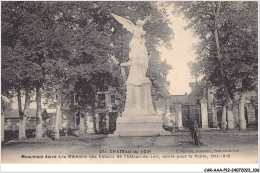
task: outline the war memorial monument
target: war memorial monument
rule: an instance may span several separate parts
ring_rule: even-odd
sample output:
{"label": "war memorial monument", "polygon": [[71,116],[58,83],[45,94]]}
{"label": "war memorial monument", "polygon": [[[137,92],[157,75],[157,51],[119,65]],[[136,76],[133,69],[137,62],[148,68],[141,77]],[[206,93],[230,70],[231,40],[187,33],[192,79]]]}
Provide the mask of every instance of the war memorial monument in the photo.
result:
{"label": "war memorial monument", "polygon": [[141,37],[146,33],[143,29],[143,26],[149,18],[149,17],[144,20],[137,20],[136,25],[135,25],[130,21],[114,14],[111,15],[120,23],[121,23],[126,30],[133,34],[133,36],[129,44],[130,51],[129,54],[129,61],[120,65],[124,68],[130,67],[129,74],[126,83],[126,90],[127,88],[126,97],[125,109],[121,116],[123,117],[118,117],[117,122],[117,128],[113,135],[109,136],[149,136],[160,135],[164,130],[162,127],[162,117],[157,115],[153,107],[150,87],[151,81],[146,77],[146,73],[148,68],[149,58],[146,46],[145,45],[145,39]]}
{"label": "war memorial monument", "polygon": [[[3,1],[1,5],[2,24],[1,69],[1,171],[12,172],[18,171],[33,172],[48,170],[53,171],[51,166],[39,166],[39,163],[62,163],[57,171],[86,172],[118,171],[119,167],[115,163],[121,164],[122,171],[159,172],[183,172],[186,167],[189,171],[206,172],[259,172],[259,162],[258,123],[258,48],[258,27],[257,22],[258,2],[198,1],[194,2],[130,1],[112,2],[108,1],[28,2]],[[24,163],[38,163],[34,166],[28,165],[28,171],[23,167]],[[208,163],[200,167],[196,166],[197,163]],[[147,164],[143,171],[138,167]],[[227,165],[232,162],[231,170]],[[14,166],[9,163],[19,163]]]}

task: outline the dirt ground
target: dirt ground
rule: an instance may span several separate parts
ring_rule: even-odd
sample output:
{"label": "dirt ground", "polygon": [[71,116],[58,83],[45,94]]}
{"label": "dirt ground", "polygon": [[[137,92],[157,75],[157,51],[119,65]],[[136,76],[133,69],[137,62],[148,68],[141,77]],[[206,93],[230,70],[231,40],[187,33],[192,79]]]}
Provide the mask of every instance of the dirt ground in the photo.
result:
{"label": "dirt ground", "polygon": [[231,156],[235,158],[239,156],[240,157],[246,159],[250,157],[250,160],[257,160],[258,152],[258,134],[256,130],[250,130],[242,132],[238,131],[224,131],[226,132],[208,130],[210,131],[201,131],[201,139],[202,145],[200,146],[193,145],[191,139],[190,132],[185,131],[181,132],[176,132],[172,135],[165,136],[143,137],[107,137],[107,135],[88,135],[87,137],[63,136],[58,140],[55,141],[49,138],[38,139],[12,140],[2,144],[2,162],[21,162],[28,161],[28,157],[33,156],[38,156],[42,155],[45,157],[50,157],[59,156],[68,158],[69,155],[86,157],[93,156],[104,157],[108,158],[114,154],[117,154],[121,152],[131,152],[135,155],[150,154],[161,157],[163,155],[171,157],[180,154],[180,157],[185,157],[189,154],[201,154],[201,157],[205,157],[204,153],[211,153],[206,157],[213,157],[213,154],[216,154],[216,157],[221,157],[231,152]]}

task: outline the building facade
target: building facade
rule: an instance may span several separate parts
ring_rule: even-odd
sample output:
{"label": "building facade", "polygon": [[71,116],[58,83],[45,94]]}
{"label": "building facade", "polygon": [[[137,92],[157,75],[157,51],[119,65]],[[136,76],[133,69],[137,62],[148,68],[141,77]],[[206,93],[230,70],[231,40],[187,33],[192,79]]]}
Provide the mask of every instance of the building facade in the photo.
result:
{"label": "building facade", "polygon": [[[218,88],[214,87],[204,87],[202,83],[197,81],[190,83],[191,90],[191,94],[179,95],[173,95],[169,96],[169,110],[172,115],[178,113],[178,106],[181,110],[181,117],[175,127],[179,129],[184,128],[188,128],[188,122],[189,118],[194,118],[200,128],[220,128],[222,120],[222,102],[216,99],[214,96]],[[244,112],[247,127],[254,126],[258,126],[258,95],[257,90],[246,93],[245,105],[245,114]],[[233,108],[234,119],[234,123],[235,127],[239,127],[239,103],[238,99],[234,99]],[[179,122],[180,120],[182,118],[182,122]]]}
{"label": "building facade", "polygon": [[99,89],[96,95],[96,99],[95,103],[93,119],[94,123],[94,129],[95,133],[103,134],[112,133],[116,130],[116,122],[117,118],[119,115],[118,109],[119,107],[119,103],[117,99],[116,98],[116,89],[110,86],[106,86],[99,88]]}

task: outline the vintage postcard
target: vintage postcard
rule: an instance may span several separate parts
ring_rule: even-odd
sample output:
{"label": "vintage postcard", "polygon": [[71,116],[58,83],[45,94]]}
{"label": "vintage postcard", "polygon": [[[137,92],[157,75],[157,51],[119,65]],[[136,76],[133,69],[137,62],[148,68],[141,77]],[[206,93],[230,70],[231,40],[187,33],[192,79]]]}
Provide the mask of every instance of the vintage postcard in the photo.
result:
{"label": "vintage postcard", "polygon": [[[258,1],[129,1],[125,2],[109,1],[1,1],[1,8],[1,145],[1,163],[8,163],[258,163]],[[244,171],[259,172],[258,168],[245,168]]]}

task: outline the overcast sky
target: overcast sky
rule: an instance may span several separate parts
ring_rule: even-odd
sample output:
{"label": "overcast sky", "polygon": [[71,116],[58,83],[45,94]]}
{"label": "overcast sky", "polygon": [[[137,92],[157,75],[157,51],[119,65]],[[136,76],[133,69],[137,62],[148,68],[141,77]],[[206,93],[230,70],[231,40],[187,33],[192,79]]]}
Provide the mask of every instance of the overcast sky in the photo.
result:
{"label": "overcast sky", "polygon": [[174,34],[175,35],[173,40],[171,41],[173,50],[160,49],[161,53],[161,58],[167,60],[168,64],[170,64],[173,68],[169,73],[167,77],[167,80],[171,83],[169,88],[170,94],[177,95],[181,95],[186,93],[184,92],[190,93],[189,81],[190,82],[192,82],[196,80],[191,77],[189,68],[187,64],[188,62],[193,61],[194,61],[196,56],[195,52],[194,45],[198,44],[199,40],[194,34],[193,30],[184,30],[184,28],[183,27],[187,25],[187,22],[182,18],[184,17],[174,16],[171,13],[170,19],[172,23],[172,27]]}

